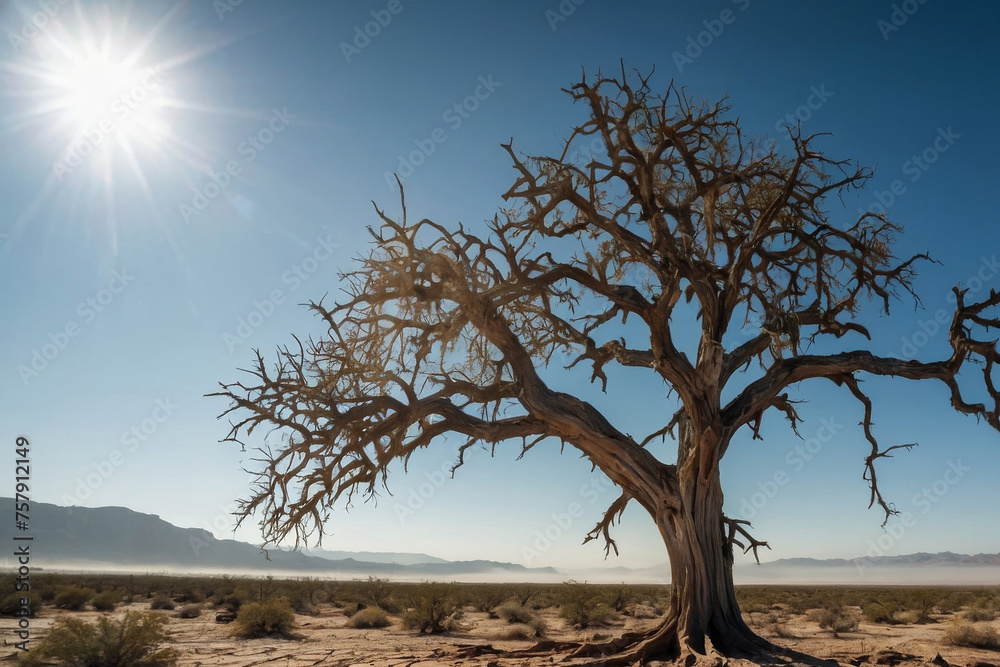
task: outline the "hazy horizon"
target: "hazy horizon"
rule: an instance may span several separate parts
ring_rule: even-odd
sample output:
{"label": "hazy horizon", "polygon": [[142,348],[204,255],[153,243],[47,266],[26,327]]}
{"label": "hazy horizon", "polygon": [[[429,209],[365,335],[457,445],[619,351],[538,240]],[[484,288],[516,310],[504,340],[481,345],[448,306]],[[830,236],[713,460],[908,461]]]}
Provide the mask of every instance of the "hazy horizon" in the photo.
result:
{"label": "hazy horizon", "polygon": [[[470,572],[447,567],[468,564],[440,558],[436,555],[405,552],[342,552],[334,558],[326,549],[299,549],[299,553],[330,561],[329,569],[288,569],[272,561],[270,554],[292,551],[288,548],[271,549],[267,555],[261,550],[259,568],[220,565],[186,566],[171,560],[136,563],[137,554],[129,553],[128,563],[92,558],[47,558],[42,554],[40,571],[72,573],[98,572],[212,576],[233,576],[354,580],[374,576],[400,582],[449,581],[465,583],[557,583],[570,580],[593,583],[668,584],[670,579],[669,563],[665,561],[649,567],[632,569],[608,563],[603,566],[580,569],[548,566],[525,570],[504,569],[502,562],[495,567]],[[760,563],[740,563],[734,567],[734,580],[737,585],[842,585],[865,586],[898,585],[1000,585],[1000,554],[956,554],[947,551],[930,554],[936,558],[913,558],[923,554],[908,554],[909,562],[886,562],[892,558],[859,556],[844,561],[809,558],[790,559],[762,558]],[[940,563],[940,556],[994,556],[989,563]],[[356,562],[389,566],[380,570],[355,569],[337,562],[349,558]],[[438,571],[407,572],[407,565],[433,564]],[[16,557],[3,556],[0,567],[13,570],[17,567]],[[199,538],[196,553],[210,544]],[[199,530],[195,527],[174,526],[169,529]],[[51,533],[41,552],[51,545]],[[260,544],[242,543],[256,549]],[[104,542],[99,534],[96,543]]]}

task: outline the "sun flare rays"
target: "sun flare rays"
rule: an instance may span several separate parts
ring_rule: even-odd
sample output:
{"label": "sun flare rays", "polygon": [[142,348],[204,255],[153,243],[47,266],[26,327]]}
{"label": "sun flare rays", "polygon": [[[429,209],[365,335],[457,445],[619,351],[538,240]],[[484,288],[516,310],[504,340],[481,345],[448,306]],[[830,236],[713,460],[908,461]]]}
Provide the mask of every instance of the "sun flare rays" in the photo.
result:
{"label": "sun flare rays", "polygon": [[[158,201],[199,176],[213,161],[210,134],[229,110],[213,108],[203,97],[206,87],[189,65],[239,38],[199,34],[183,24],[185,3],[179,2],[160,16],[145,8],[132,8],[139,18],[126,12],[114,15],[104,6],[75,3],[56,17],[13,58],[0,61],[0,96],[8,101],[0,118],[0,135],[29,134],[51,169],[40,183],[33,203],[14,221],[15,232],[35,219],[42,208],[65,207],[70,218],[107,237],[112,252],[117,253],[117,230],[123,206],[136,213],[140,204],[152,215],[128,215],[131,223],[157,224]],[[166,235],[172,234],[167,221],[158,221]]]}

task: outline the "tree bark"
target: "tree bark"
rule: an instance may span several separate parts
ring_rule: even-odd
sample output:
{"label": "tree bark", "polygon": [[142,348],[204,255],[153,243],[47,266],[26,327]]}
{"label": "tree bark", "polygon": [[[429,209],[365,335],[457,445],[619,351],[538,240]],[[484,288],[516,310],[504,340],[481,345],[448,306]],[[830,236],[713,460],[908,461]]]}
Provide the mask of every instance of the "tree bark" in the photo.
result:
{"label": "tree bark", "polygon": [[725,531],[722,512],[723,498],[718,471],[714,470],[711,480],[699,484],[692,481],[690,493],[685,493],[679,509],[669,510],[654,518],[667,548],[671,571],[670,608],[665,625],[673,624],[676,641],[671,657],[682,657],[690,653],[709,656],[713,651],[729,657],[752,655],[772,648],[771,644],[759,637],[745,624],[737,602],[733,580],[733,566],[732,549]]}
{"label": "tree bark", "polygon": [[[684,460],[677,468],[676,487],[663,490],[660,506],[650,511],[667,548],[671,573],[670,606],[666,617],[655,629],[642,633],[630,633],[607,643],[582,645],[573,655],[598,658],[593,664],[610,666],[643,663],[651,659],[676,661],[688,665],[700,662],[719,663],[723,657],[751,657],[775,651],[776,647],[753,632],[744,621],[737,602],[733,578],[733,552],[725,527],[722,490],[718,462],[711,456],[705,457],[706,448],[688,446],[686,430],[682,428],[680,452]],[[718,442],[711,449],[717,451]]]}

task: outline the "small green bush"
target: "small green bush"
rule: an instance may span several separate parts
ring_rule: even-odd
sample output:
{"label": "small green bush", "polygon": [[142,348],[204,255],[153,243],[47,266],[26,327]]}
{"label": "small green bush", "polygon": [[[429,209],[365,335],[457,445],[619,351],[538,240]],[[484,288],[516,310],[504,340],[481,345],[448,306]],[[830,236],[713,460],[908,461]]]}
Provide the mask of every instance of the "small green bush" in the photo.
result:
{"label": "small green bush", "polygon": [[895,620],[901,624],[924,624],[930,622],[930,616],[926,611],[917,609],[898,612],[895,616]]}
{"label": "small green bush", "polygon": [[403,626],[409,629],[415,629],[422,633],[440,633],[450,631],[453,627],[452,615],[459,609],[460,605],[450,587],[440,584],[423,584],[413,588],[410,594],[410,607],[403,619]]}
{"label": "small green bush", "polygon": [[503,605],[495,610],[499,617],[505,620],[510,624],[528,624],[534,619],[534,615],[530,610],[515,603]]}
{"label": "small green bush", "polygon": [[237,612],[242,605],[250,601],[250,595],[248,591],[245,587],[238,587],[230,593],[222,597],[222,603],[230,612]]}
{"label": "small green bush", "polygon": [[965,620],[972,622],[978,622],[991,621],[995,619],[997,614],[993,609],[985,607],[978,606],[967,609],[962,615]]}
{"label": "small green bush", "polygon": [[622,584],[613,590],[610,600],[610,606],[617,612],[621,612],[628,606],[635,601],[636,595],[633,589],[623,582]]}
{"label": "small green bush", "polygon": [[896,617],[896,614],[899,610],[899,605],[891,601],[881,601],[864,605],[862,609],[862,613],[865,620],[872,623],[887,624],[895,624],[899,622]]}
{"label": "small green bush", "polygon": [[0,601],[0,614],[7,616],[21,615],[22,605],[22,598],[27,602],[28,617],[34,617],[41,607],[42,602],[40,596],[27,592],[15,592],[9,594]]}
{"label": "small green bush", "polygon": [[187,589],[174,599],[175,602],[186,603],[203,603],[207,596],[199,589],[193,588],[191,589]]}
{"label": "small green bush", "polygon": [[387,610],[392,605],[390,583],[389,579],[370,576],[362,587],[363,595],[364,599],[372,606]]}
{"label": "small green bush", "polygon": [[946,642],[953,645],[994,650],[1000,650],[1000,636],[995,629],[988,625],[974,625],[970,623],[958,622],[945,632],[944,638]]}
{"label": "small green bush", "polygon": [[291,598],[291,605],[295,613],[303,615],[308,615],[313,616],[319,614],[319,609],[312,601],[311,596],[301,595]]}
{"label": "small green bush", "polygon": [[369,607],[357,612],[349,619],[348,626],[358,629],[381,628],[387,627],[391,625],[391,621],[385,611],[377,607]]}
{"label": "small green bush", "polygon": [[507,599],[511,596],[511,592],[506,586],[490,585],[484,585],[476,590],[473,596],[473,604],[476,610],[483,613],[488,613],[493,611]]}
{"label": "small green bush", "polygon": [[95,595],[94,591],[88,588],[70,586],[68,587],[62,587],[56,595],[54,600],[57,607],[72,610],[81,610]]}
{"label": "small green bush", "polygon": [[828,629],[832,631],[834,637],[839,637],[839,633],[852,632],[858,629],[860,620],[858,616],[851,612],[847,611],[844,607],[837,606],[835,607],[829,607],[821,610],[817,618],[820,629]]}
{"label": "small green bush", "polygon": [[560,613],[567,622],[582,629],[597,625],[601,625],[616,617],[615,612],[602,602],[600,592],[596,587],[575,582],[566,582],[562,587],[560,592],[561,606]]}
{"label": "small green bush", "polygon": [[170,611],[175,609],[175,604],[172,599],[165,595],[160,595],[152,599],[149,607],[154,610],[165,610]]}
{"label": "small green bush", "polygon": [[270,598],[262,602],[245,604],[241,605],[235,622],[237,635],[243,638],[255,638],[273,636],[291,637],[294,626],[294,611],[286,600]]}
{"label": "small green bush", "polygon": [[119,596],[115,593],[111,591],[105,591],[96,595],[91,602],[95,610],[100,611],[109,612],[114,610],[118,604],[120,600]]}
{"label": "small green bush", "polygon": [[26,665],[47,664],[47,660],[56,660],[60,664],[75,667],[165,667],[176,664],[176,653],[171,649],[161,647],[166,638],[164,627],[166,619],[156,615],[129,611],[119,622],[107,616],[100,617],[96,624],[89,624],[74,618],[64,618],[56,621],[45,637],[21,663]]}

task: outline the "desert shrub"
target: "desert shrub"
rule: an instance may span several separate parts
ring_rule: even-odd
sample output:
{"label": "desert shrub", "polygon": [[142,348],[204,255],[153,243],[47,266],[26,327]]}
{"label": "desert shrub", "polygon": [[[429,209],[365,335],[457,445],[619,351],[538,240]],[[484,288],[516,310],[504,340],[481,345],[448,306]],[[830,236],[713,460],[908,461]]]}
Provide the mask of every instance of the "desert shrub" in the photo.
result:
{"label": "desert shrub", "polygon": [[976,622],[993,621],[998,614],[993,609],[983,606],[975,606],[967,609],[961,616],[967,621]]}
{"label": "desert shrub", "polygon": [[949,644],[960,646],[996,650],[1000,650],[1000,636],[994,628],[985,624],[975,624],[960,622],[952,626],[945,632],[944,639]]}
{"label": "desert shrub", "polygon": [[967,603],[968,591],[951,591],[939,596],[935,603],[935,609],[942,614],[948,614],[957,611]]}
{"label": "desert shrub", "polygon": [[775,622],[768,626],[768,631],[774,636],[784,639],[796,639],[797,637],[787,626],[785,623],[779,622]]}
{"label": "desert shrub", "polygon": [[64,618],[57,621],[38,645],[33,648],[24,664],[51,664],[49,660],[57,660],[58,664],[76,667],[165,667],[176,663],[176,654],[172,649],[161,647],[166,638],[164,627],[166,620],[160,616],[132,611],[117,621],[104,615],[93,625],[74,618]]}
{"label": "desert shrub", "polygon": [[460,606],[458,601],[449,588],[440,584],[423,584],[413,588],[410,592],[410,607],[403,619],[403,626],[409,629],[415,629],[422,633],[438,633],[450,631],[453,627],[452,615]]}
{"label": "desert shrub", "polygon": [[560,612],[562,616],[569,624],[583,628],[603,624],[615,617],[615,612],[602,602],[598,591],[595,587],[573,582],[568,582],[562,586],[560,598],[562,602]]}
{"label": "desert shrub", "polygon": [[174,610],[176,605],[171,598],[166,595],[158,595],[157,597],[153,598],[150,604],[150,608],[154,610],[165,610],[169,611]]}
{"label": "desert shrub", "polygon": [[528,609],[517,604],[506,604],[496,609],[497,615],[501,618],[505,620],[510,624],[528,624],[534,619],[534,615]]}
{"label": "desert shrub", "polygon": [[190,588],[174,598],[174,602],[185,603],[201,603],[206,599],[206,595],[198,588]]}
{"label": "desert shrub", "polygon": [[244,587],[238,587],[222,598],[222,605],[232,612],[237,612],[243,604],[251,601],[251,597],[249,591]]}
{"label": "desert shrub", "polygon": [[544,620],[536,617],[527,625],[532,629],[534,636],[540,638],[545,637],[548,627]]}
{"label": "desert shrub", "polygon": [[888,624],[895,624],[899,622],[896,617],[896,614],[899,610],[899,605],[892,601],[880,601],[864,605],[862,609],[862,613],[866,621],[873,623]]}
{"label": "desert shrub", "polygon": [[177,617],[184,619],[190,619],[199,617],[201,614],[202,608],[200,604],[189,604],[182,607],[178,612]]}
{"label": "desert shrub", "polygon": [[474,593],[473,600],[473,604],[477,611],[485,613],[493,611],[507,599],[511,596],[509,588],[502,586],[483,586]]}
{"label": "desert shrub", "polygon": [[294,625],[294,612],[286,600],[269,598],[262,602],[243,604],[240,608],[235,622],[237,635],[243,638],[257,638],[278,635],[289,638]]}
{"label": "desert shrub", "polygon": [[355,613],[350,619],[348,623],[350,627],[359,629],[378,628],[383,628],[391,625],[391,621],[385,611],[377,607],[369,607]]}
{"label": "desert shrub", "polygon": [[621,585],[613,589],[611,593],[609,602],[612,609],[617,612],[621,612],[636,599],[635,593],[627,584],[623,583]]}
{"label": "desert shrub", "polygon": [[305,615],[314,615],[318,614],[318,608],[312,601],[311,596],[298,595],[292,598],[290,604],[295,613]]}
{"label": "desert shrub", "polygon": [[402,611],[400,605],[393,600],[391,592],[391,585],[389,579],[370,576],[367,581],[362,586],[362,595],[365,601],[371,606],[378,607],[384,610],[395,613]]}
{"label": "desert shrub", "polygon": [[529,584],[519,586],[513,589],[513,594],[518,603],[522,606],[527,606],[529,601],[538,594],[539,590],[538,588]]}
{"label": "desert shrub", "polygon": [[105,591],[96,595],[91,602],[95,610],[100,611],[109,612],[114,610],[120,601],[120,598],[118,594],[112,591]]}
{"label": "desert shrub", "polygon": [[54,600],[57,607],[72,610],[81,610],[95,595],[92,589],[73,586],[68,587],[63,587],[56,595]]}
{"label": "desert shrub", "polygon": [[820,629],[830,629],[834,637],[839,637],[840,633],[857,631],[860,620],[858,616],[842,607],[838,606],[836,607],[829,607],[821,610],[817,619]]}
{"label": "desert shrub", "polygon": [[27,602],[27,616],[31,617],[35,616],[41,607],[42,601],[40,596],[33,593],[25,592],[15,592],[9,594],[0,601],[0,614],[7,616],[21,615],[22,609],[22,598]]}
{"label": "desert shrub", "polygon": [[898,612],[895,615],[896,622],[903,624],[921,624],[929,622],[930,618],[927,611],[919,609],[914,609]]}

